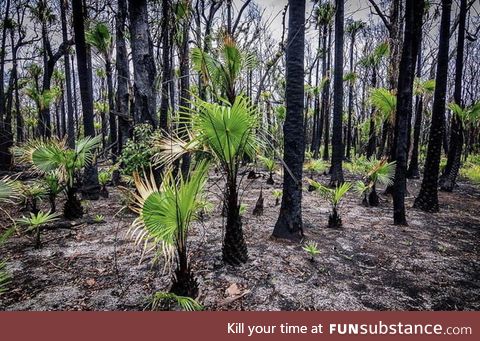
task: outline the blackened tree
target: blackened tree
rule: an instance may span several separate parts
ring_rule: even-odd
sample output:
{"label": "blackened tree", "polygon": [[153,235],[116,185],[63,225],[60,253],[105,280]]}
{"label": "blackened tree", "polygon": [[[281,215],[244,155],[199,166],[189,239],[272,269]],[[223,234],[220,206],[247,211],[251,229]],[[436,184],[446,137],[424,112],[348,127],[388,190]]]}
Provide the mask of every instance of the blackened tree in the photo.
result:
{"label": "blackened tree", "polygon": [[[454,113],[452,114],[450,143],[448,151],[448,157],[446,166],[441,178],[440,179],[440,189],[447,191],[452,191],[460,168],[461,158],[464,141],[463,120]],[[467,0],[461,0],[460,8],[456,57],[455,70],[454,101],[456,104],[463,108],[462,97],[462,80],[464,60],[465,22],[466,24],[467,4]]]}
{"label": "blackened tree", "polygon": [[[78,81],[79,79],[81,100],[83,115],[84,135],[94,138],[95,134],[93,105],[92,76],[92,70],[88,67],[90,56],[87,51],[87,46],[85,36],[85,9],[81,0],[72,0],[73,24],[77,57]],[[95,200],[99,198],[100,187],[98,181],[98,169],[95,161],[85,167],[84,173],[82,193],[85,198]]]}
{"label": "blackened tree", "polygon": [[305,35],[305,0],[296,0],[289,3],[289,24],[286,53],[286,117],[283,129],[284,135],[284,160],[285,164],[282,201],[279,216],[274,228],[273,237],[295,240],[300,240],[303,235],[303,230],[301,206],[302,196],[302,178],[305,144],[303,124],[304,94],[304,57]]}
{"label": "blackened tree", "polygon": [[331,175],[330,186],[337,186],[343,183],[344,181],[342,166],[344,151],[342,137],[343,97],[344,99],[343,76],[343,62],[344,32],[344,0],[336,0],[335,27],[335,40],[334,91],[333,98],[334,102],[333,111],[332,144]]}
{"label": "blackened tree", "polygon": [[415,64],[419,45],[418,41],[422,27],[422,18],[424,10],[424,0],[407,0],[405,14],[405,29],[399,73],[398,84],[397,104],[395,122],[396,167],[393,196],[394,212],[394,224],[401,225],[406,225],[405,203],[407,163],[408,153],[407,149],[408,131],[408,120],[411,116],[412,108],[413,84],[415,69]]}
{"label": "blackened tree", "polygon": [[445,111],[448,65],[449,41],[450,32],[451,0],[442,0],[442,11],[437,62],[436,81],[428,146],[422,183],[420,192],[414,203],[414,207],[429,212],[436,212],[439,210],[438,203],[438,180],[441,150],[443,136],[445,123]]}
{"label": "blackened tree", "polygon": [[156,100],[155,81],[156,71],[153,50],[153,45],[149,29],[147,0],[129,0],[130,25],[131,43],[134,74],[134,95],[135,99],[134,118],[134,123],[149,123],[156,129],[158,122],[156,111]]}

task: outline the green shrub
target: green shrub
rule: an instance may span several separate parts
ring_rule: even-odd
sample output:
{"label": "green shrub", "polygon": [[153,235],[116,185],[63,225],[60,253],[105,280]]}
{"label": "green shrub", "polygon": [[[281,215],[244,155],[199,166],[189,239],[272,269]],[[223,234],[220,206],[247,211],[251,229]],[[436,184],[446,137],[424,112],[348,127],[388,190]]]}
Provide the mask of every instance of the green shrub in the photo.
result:
{"label": "green shrub", "polygon": [[154,154],[154,150],[152,148],[152,143],[155,133],[150,124],[140,124],[134,127],[133,137],[127,140],[120,156],[121,170],[122,174],[130,176],[135,172],[142,171],[142,169],[149,167],[151,158]]}
{"label": "green shrub", "polygon": [[468,179],[472,182],[476,184],[480,184],[480,155],[470,155],[462,166],[460,170],[460,175]]}

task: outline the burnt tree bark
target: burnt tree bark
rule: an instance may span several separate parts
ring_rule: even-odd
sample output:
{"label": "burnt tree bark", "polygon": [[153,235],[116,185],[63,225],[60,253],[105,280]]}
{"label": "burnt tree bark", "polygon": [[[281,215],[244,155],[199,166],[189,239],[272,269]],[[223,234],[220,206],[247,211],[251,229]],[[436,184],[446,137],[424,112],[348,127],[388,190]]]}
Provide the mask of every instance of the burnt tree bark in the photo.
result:
{"label": "burnt tree bark", "polygon": [[[464,141],[464,132],[462,120],[454,113],[452,113],[451,127],[450,144],[448,150],[448,157],[445,169],[440,179],[440,188],[445,191],[449,192],[453,191],[461,164],[461,158]],[[461,0],[460,9],[459,20],[455,69],[454,102],[458,105],[463,108],[462,97],[462,81],[464,61],[465,23],[466,25],[467,4],[467,0]]]}
{"label": "burnt tree bark", "polygon": [[[84,132],[85,136],[95,137],[93,104],[92,75],[92,70],[88,67],[88,63],[90,56],[87,52],[87,47],[85,39],[85,27],[84,23],[85,17],[85,9],[82,4],[82,0],[72,0],[73,24],[77,57],[77,62],[78,78],[80,86],[81,104],[82,104]],[[97,200],[99,197],[100,187],[98,181],[98,171],[95,159],[92,163],[86,166],[84,172],[82,193],[85,199]]]}
{"label": "burnt tree bark", "polygon": [[415,70],[415,63],[419,47],[418,40],[420,36],[424,6],[424,0],[407,0],[406,5],[405,22],[406,20],[402,52],[399,70],[397,103],[395,123],[396,167],[393,189],[394,224],[399,225],[407,225],[405,210],[406,178],[408,153],[407,148],[408,120],[411,116],[412,107],[413,85]]}
{"label": "burnt tree bark", "polygon": [[331,173],[330,186],[337,186],[343,183],[344,179],[342,167],[344,152],[342,136],[342,130],[343,102],[344,97],[343,76],[343,68],[344,26],[344,0],[336,0],[335,25],[335,39],[334,72],[333,115],[332,144]]}
{"label": "burnt tree bark", "polygon": [[131,45],[134,73],[134,97],[135,101],[134,118],[134,123],[150,123],[155,129],[158,125],[158,120],[156,114],[156,97],[155,82],[156,70],[154,60],[153,48],[148,21],[148,9],[146,0],[129,0],[130,24]]}
{"label": "burnt tree bark", "polygon": [[304,87],[304,56],[305,34],[305,0],[298,0],[290,2],[289,9],[288,42],[286,52],[286,117],[283,129],[284,133],[284,160],[285,164],[282,201],[279,216],[274,228],[273,237],[295,240],[300,240],[303,236],[303,229],[301,208],[302,196],[302,177],[305,143],[303,125]]}
{"label": "burnt tree bark", "polygon": [[171,59],[170,61],[171,42],[169,30],[170,14],[170,9],[171,5],[170,0],[162,0],[162,20],[161,25],[162,47],[162,76],[160,108],[160,129],[167,131],[168,129],[168,121],[169,99],[169,84],[171,72]]}
{"label": "burnt tree bark", "polygon": [[414,203],[414,207],[429,212],[438,212],[439,208],[438,203],[438,178],[443,135],[445,122],[445,109],[447,81],[450,23],[451,10],[452,0],[442,0],[442,13],[440,31],[438,55],[437,60],[436,84],[432,112],[432,120],[430,129],[429,140],[422,183],[420,192]]}
{"label": "burnt tree bark", "polygon": [[[72,88],[71,71],[69,53],[67,52],[64,56],[65,83],[66,92],[65,90],[66,98],[67,126],[66,130],[67,134],[67,143],[70,148],[75,148],[75,129],[74,114],[72,94]],[[63,41],[65,44],[68,40],[67,25],[66,9],[67,11],[67,0],[61,0],[60,3],[61,16],[62,36]]]}
{"label": "burnt tree bark", "polygon": [[118,6],[115,20],[116,32],[116,62],[117,78],[116,101],[116,114],[118,117],[118,123],[119,127],[118,132],[118,152],[120,154],[126,142],[130,135],[130,131],[132,119],[129,110],[129,83],[130,77],[127,51],[126,44],[126,30],[127,8],[126,0],[118,0]]}
{"label": "burnt tree bark", "polygon": [[[419,93],[416,97],[415,110],[415,118],[413,136],[413,142],[410,160],[409,166],[407,172],[407,178],[419,178],[419,166],[418,162],[419,154],[420,134],[422,121],[423,109],[423,95]],[[420,30],[419,39],[419,45],[417,57],[416,77],[420,79],[421,78],[422,58],[422,30]]]}

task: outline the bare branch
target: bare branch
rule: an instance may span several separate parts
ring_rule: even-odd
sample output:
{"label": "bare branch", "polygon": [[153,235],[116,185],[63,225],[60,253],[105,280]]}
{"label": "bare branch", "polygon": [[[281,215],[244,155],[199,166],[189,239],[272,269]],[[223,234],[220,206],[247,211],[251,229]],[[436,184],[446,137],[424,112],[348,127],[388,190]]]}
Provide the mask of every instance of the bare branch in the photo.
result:
{"label": "bare branch", "polygon": [[377,15],[379,15],[385,25],[389,32],[392,28],[391,24],[384,13],[381,10],[375,2],[374,0],[368,0],[370,3],[374,8]]}

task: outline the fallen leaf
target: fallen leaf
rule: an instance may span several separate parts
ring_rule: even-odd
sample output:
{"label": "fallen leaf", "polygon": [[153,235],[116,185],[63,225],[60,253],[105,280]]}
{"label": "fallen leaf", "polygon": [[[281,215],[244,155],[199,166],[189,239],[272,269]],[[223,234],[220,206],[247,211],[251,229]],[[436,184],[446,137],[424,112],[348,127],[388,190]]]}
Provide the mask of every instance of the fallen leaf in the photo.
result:
{"label": "fallen leaf", "polygon": [[92,278],[86,280],[86,284],[89,286],[94,286],[96,284],[96,280]]}
{"label": "fallen leaf", "polygon": [[241,294],[241,292],[237,284],[236,283],[232,283],[226,290],[226,295],[231,296],[236,296]]}

